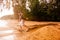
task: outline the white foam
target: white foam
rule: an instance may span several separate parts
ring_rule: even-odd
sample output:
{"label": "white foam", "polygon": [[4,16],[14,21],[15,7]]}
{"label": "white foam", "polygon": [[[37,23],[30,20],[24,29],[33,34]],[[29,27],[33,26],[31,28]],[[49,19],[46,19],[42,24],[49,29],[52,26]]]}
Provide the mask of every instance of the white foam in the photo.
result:
{"label": "white foam", "polygon": [[14,40],[15,39],[15,35],[7,35],[9,36],[0,37],[0,40]]}

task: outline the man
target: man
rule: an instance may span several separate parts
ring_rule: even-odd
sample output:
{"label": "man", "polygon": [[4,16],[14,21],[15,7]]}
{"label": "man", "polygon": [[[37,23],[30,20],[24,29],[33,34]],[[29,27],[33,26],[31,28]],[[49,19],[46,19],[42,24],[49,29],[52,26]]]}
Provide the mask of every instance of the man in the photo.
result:
{"label": "man", "polygon": [[18,26],[19,26],[21,31],[28,31],[28,27],[24,24],[26,22],[22,19],[25,19],[23,17],[23,13],[21,12],[19,13],[18,14],[19,18],[19,22]]}

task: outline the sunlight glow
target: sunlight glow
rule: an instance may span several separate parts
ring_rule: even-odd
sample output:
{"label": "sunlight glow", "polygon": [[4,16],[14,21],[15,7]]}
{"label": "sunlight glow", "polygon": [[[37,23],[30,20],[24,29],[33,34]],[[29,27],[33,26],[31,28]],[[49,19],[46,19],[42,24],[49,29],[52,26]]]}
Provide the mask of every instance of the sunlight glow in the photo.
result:
{"label": "sunlight glow", "polygon": [[7,15],[13,15],[13,11],[12,8],[10,10],[6,9],[5,9],[1,12],[0,13],[0,18]]}
{"label": "sunlight glow", "polygon": [[10,8],[8,8],[10,9],[6,8],[6,0],[3,1],[5,5],[4,8],[2,5],[3,5],[3,3],[0,5],[0,7],[1,5],[0,9],[1,10],[1,8],[3,9],[2,10],[2,11],[0,11],[0,16],[0,18],[7,15],[13,15],[14,14],[12,5],[12,1],[10,1]]}
{"label": "sunlight glow", "polygon": [[15,31],[13,30],[2,30],[4,31],[0,31],[0,34],[4,34],[13,33]]}
{"label": "sunlight glow", "polygon": [[39,2],[40,4],[44,2],[42,1],[47,1],[45,2],[50,3],[50,0],[39,0]]}
{"label": "sunlight glow", "polygon": [[26,9],[30,11],[29,12],[31,11],[30,7],[29,9],[30,3],[28,0],[26,2]]}
{"label": "sunlight glow", "polygon": [[50,4],[50,0],[46,0],[48,4],[49,2]]}
{"label": "sunlight glow", "polygon": [[15,39],[15,35],[10,35],[2,37],[1,36],[0,40],[14,40]]}
{"label": "sunlight glow", "polygon": [[3,20],[0,20],[0,27],[7,27],[8,22]]}

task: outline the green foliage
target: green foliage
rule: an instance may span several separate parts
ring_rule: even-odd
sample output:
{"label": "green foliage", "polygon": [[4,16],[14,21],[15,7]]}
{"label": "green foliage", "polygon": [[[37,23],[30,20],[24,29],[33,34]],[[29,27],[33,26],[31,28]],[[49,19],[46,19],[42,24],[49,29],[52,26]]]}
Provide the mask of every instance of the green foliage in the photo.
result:
{"label": "green foliage", "polygon": [[39,1],[38,0],[34,0],[33,2],[33,0],[29,0],[30,4],[29,8],[32,10],[29,12],[27,10],[26,17],[27,18],[29,19],[27,20],[36,20],[38,16],[37,17],[39,10],[38,11],[39,7]]}
{"label": "green foliage", "polygon": [[14,6],[14,15],[17,20],[19,17],[18,13],[20,13],[20,12],[24,14],[26,13],[25,4],[25,0],[15,0],[16,2],[14,3],[18,3],[18,4]]}
{"label": "green foliage", "polygon": [[[16,13],[21,11],[23,13],[23,17],[27,20],[38,20],[38,21],[42,20],[45,21],[43,20],[48,21],[55,21],[55,20],[59,21],[60,19],[60,14],[59,16],[60,12],[60,1],[54,0],[57,2],[52,1],[49,3],[44,2],[40,3],[39,4],[39,0],[33,0],[35,1],[31,0],[28,0],[30,3],[29,8],[32,10],[30,12],[27,10],[25,6],[27,5],[25,5],[26,1],[26,0],[21,1],[22,4],[15,7],[17,8],[13,9],[15,10],[15,14]],[[22,5],[22,6],[21,7],[21,5]]]}

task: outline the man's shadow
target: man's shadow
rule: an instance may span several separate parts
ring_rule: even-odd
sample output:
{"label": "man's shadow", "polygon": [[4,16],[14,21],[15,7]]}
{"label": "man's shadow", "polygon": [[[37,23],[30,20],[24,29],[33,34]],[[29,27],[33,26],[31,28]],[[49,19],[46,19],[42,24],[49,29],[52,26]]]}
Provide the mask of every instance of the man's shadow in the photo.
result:
{"label": "man's shadow", "polygon": [[27,31],[29,31],[41,28],[47,26],[55,26],[59,24],[53,23],[48,23],[50,24],[46,24],[36,25],[32,25],[28,26],[29,28],[29,30]]}

